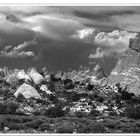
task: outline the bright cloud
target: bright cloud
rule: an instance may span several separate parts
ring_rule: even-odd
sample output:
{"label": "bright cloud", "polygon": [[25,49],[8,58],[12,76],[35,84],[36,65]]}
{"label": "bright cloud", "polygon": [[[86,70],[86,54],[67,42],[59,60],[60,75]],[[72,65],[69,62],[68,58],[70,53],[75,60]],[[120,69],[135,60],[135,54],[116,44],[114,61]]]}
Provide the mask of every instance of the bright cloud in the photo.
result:
{"label": "bright cloud", "polygon": [[29,24],[29,28],[34,31],[39,32],[47,36],[51,37],[55,39],[63,39],[67,37],[68,37],[73,34],[78,30],[82,28],[83,28],[82,23],[81,25],[78,21],[70,19],[57,17],[45,15],[36,15],[38,16],[34,16],[28,17],[23,19],[23,21]]}
{"label": "bright cloud", "polygon": [[15,47],[11,46],[12,45],[5,46],[3,50],[0,51],[0,57],[8,57],[15,58],[19,57],[22,58],[26,57],[35,56],[34,52],[30,51],[25,51],[22,49],[26,48],[31,45],[35,45],[38,43],[34,40],[30,40],[32,41],[27,41]]}
{"label": "bright cloud", "polygon": [[79,31],[74,35],[73,36],[74,38],[83,40],[84,41],[88,43],[92,43],[94,47],[94,43],[95,44],[103,48],[109,52],[114,52],[121,53],[125,51],[128,46],[129,42],[130,37],[131,38],[134,38],[136,35],[136,33],[132,33],[125,31],[121,31],[117,30],[110,32],[106,33],[108,32],[102,32],[97,30],[93,28],[94,29],[90,28],[86,28],[88,29],[84,29]]}
{"label": "bright cloud", "polygon": [[103,50],[103,49],[99,47],[98,49],[97,47],[95,54],[90,54],[89,58],[96,59],[101,58],[103,58],[109,55],[104,51]]}

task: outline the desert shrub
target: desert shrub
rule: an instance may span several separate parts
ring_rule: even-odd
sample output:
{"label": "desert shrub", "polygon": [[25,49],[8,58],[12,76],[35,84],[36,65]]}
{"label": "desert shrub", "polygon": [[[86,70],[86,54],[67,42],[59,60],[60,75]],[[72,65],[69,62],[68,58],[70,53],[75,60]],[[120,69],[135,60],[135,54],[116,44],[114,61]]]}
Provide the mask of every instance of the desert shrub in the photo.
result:
{"label": "desert shrub", "polygon": [[27,122],[23,125],[29,128],[37,129],[42,122],[38,121],[39,122],[35,121],[30,121],[32,122]]}
{"label": "desert shrub", "polygon": [[25,79],[19,79],[18,81],[18,85],[22,85],[25,81]]}
{"label": "desert shrub", "polygon": [[48,86],[48,89],[51,91],[55,91],[55,86],[53,82],[50,82]]}
{"label": "desert shrub", "polygon": [[81,118],[88,117],[88,113],[81,111],[77,111],[76,110],[75,115],[77,118]]}
{"label": "desert shrub", "polygon": [[19,105],[18,103],[10,101],[11,102],[7,102],[6,105],[6,114],[16,114],[16,111]]}
{"label": "desert shrub", "polygon": [[96,99],[96,101],[103,103],[104,99],[104,97],[100,96]]}
{"label": "desert shrub", "polygon": [[72,102],[73,100],[75,102],[79,100],[81,97],[79,93],[74,91],[73,92],[69,92],[65,90],[63,90],[62,92],[62,96],[63,94],[64,96],[67,100]]}
{"label": "desert shrub", "polygon": [[61,105],[56,105],[56,106],[48,108],[47,110],[46,108],[44,115],[48,117],[55,117],[53,118],[57,117],[61,117],[65,115],[65,111],[63,109]]}
{"label": "desert shrub", "polygon": [[88,84],[86,88],[86,89],[91,90],[94,88],[94,85]]}
{"label": "desert shrub", "polygon": [[23,95],[22,94],[18,94],[17,98],[15,99],[19,102],[23,102],[25,99]]}
{"label": "desert shrub", "polygon": [[133,93],[129,93],[125,91],[124,90],[121,94],[121,99],[124,100],[128,100],[133,99],[131,98],[135,95]]}
{"label": "desert shrub", "polygon": [[66,89],[73,89],[75,87],[74,84],[70,83],[69,83],[63,87]]}
{"label": "desert shrub", "polygon": [[120,84],[115,85],[117,86],[119,94],[120,92],[121,94],[121,99],[124,100],[128,100],[133,99],[131,98],[135,95],[133,93],[129,93],[127,90],[127,86],[125,89],[122,89],[121,85],[120,87]]}
{"label": "desert shrub", "polygon": [[129,122],[125,122],[127,123],[119,123],[121,124],[117,125],[117,129],[121,130],[122,133],[140,133],[140,131],[139,126],[138,128],[134,122],[134,124]]}
{"label": "desert shrub", "polygon": [[26,129],[26,128],[23,124],[19,123],[15,123],[11,122],[13,123],[8,123],[7,127],[11,130],[17,130]]}
{"label": "desert shrub", "polygon": [[47,130],[48,132],[48,130],[52,131],[53,129],[50,125],[49,123],[44,123],[39,126],[39,130],[43,131]]}
{"label": "desert shrub", "polygon": [[95,121],[86,121],[84,122],[80,122],[78,123],[77,132],[80,133],[102,133],[106,132],[104,125],[102,125],[102,124]]}
{"label": "desert shrub", "polygon": [[30,122],[34,120],[33,119],[32,117],[25,116],[23,117],[22,118],[22,123]]}
{"label": "desert shrub", "polygon": [[129,104],[126,109],[125,112],[126,112],[126,116],[129,118],[140,119],[140,104]]}
{"label": "desert shrub", "polygon": [[51,94],[46,96],[48,97],[47,98],[51,101],[53,101],[57,99],[57,97],[55,95]]}
{"label": "desert shrub", "polygon": [[56,82],[59,80],[55,77],[55,74],[50,74],[51,80],[51,81]]}
{"label": "desert shrub", "polygon": [[71,79],[65,79],[63,82],[65,86],[63,87],[66,89],[73,89],[75,87]]}
{"label": "desert shrub", "polygon": [[36,109],[35,111],[34,109],[33,115],[35,116],[39,116],[43,113],[41,111]]}
{"label": "desert shrub", "polygon": [[6,104],[4,103],[0,103],[0,114],[5,114],[6,112]]}
{"label": "desert shrub", "polygon": [[64,85],[66,85],[73,82],[72,81],[71,79],[66,79],[63,81]]}
{"label": "desert shrub", "polygon": [[19,106],[18,103],[10,101],[5,101],[2,103],[0,103],[0,114],[16,114],[16,110],[18,107]]}
{"label": "desert shrub", "polygon": [[10,122],[16,123],[20,123],[21,121],[21,119],[15,115],[13,116],[15,117],[11,116],[7,116],[5,119],[5,121]]}
{"label": "desert shrub", "polygon": [[73,133],[75,129],[74,128],[73,124],[69,122],[62,122],[60,126],[60,123],[56,128],[55,126],[56,132],[57,133]]}
{"label": "desert shrub", "polygon": [[133,96],[133,98],[131,100],[132,103],[136,103],[140,104],[140,96]]}
{"label": "desert shrub", "polygon": [[93,108],[90,112],[89,115],[91,117],[96,117],[100,115],[100,111],[97,110]]}
{"label": "desert shrub", "polygon": [[120,123],[119,121],[108,118],[108,119],[103,122],[104,126],[110,129],[116,129],[117,125],[121,124]]}

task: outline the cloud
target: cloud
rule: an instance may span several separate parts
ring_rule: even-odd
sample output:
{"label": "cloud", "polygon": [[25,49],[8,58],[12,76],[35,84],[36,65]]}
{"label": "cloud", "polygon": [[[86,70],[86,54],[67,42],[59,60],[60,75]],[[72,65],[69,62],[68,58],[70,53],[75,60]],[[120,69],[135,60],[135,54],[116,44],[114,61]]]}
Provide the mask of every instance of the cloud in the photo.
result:
{"label": "cloud", "polygon": [[18,45],[18,46],[13,48],[13,51],[17,52],[31,45],[36,45],[37,43],[37,41],[36,40],[32,40],[30,41],[26,41],[22,44]]}
{"label": "cloud", "polygon": [[94,59],[103,58],[109,55],[109,54],[102,50],[104,49],[100,48],[99,46],[96,50],[95,54],[90,54],[89,58]]}
{"label": "cloud", "polygon": [[1,51],[0,53],[0,57],[4,57],[17,58],[23,58],[32,56],[36,55],[34,53],[30,51],[26,51],[25,53],[25,51],[17,52],[11,52],[13,51],[7,52]]}
{"label": "cloud", "polygon": [[0,51],[0,57],[4,57],[19,58],[17,57],[22,58],[28,57],[35,56],[34,52],[30,51],[26,51],[22,50],[24,49],[31,45],[36,45],[37,43],[37,41],[36,40],[32,40],[30,41],[26,41],[19,45],[15,47],[14,47],[10,45],[4,47],[3,50]]}
{"label": "cloud", "polygon": [[25,28],[31,31],[35,32],[39,32],[45,36],[48,37],[61,40],[68,38],[78,30],[83,29],[90,26],[104,31],[109,31],[118,29],[132,31],[139,31],[140,27],[140,17],[139,19],[140,12],[140,8],[136,6],[81,6],[59,6],[61,7],[53,6],[7,6],[5,7],[0,7],[0,12],[6,15],[6,19],[11,23],[19,27]]}
{"label": "cloud", "polygon": [[124,15],[128,14],[131,15],[137,13],[135,11],[131,10],[116,11],[111,10],[105,11],[102,12],[102,11],[98,13],[96,12],[93,13],[81,11],[75,10],[74,13],[76,16],[85,18],[90,19],[101,21],[106,21],[110,20],[110,17],[113,16],[120,15]]}
{"label": "cloud", "polygon": [[129,42],[130,37],[131,38],[134,38],[136,35],[136,33],[131,33],[131,32],[115,30],[111,32],[102,32],[93,28],[87,28],[80,30],[74,35],[72,37],[76,39],[79,39],[85,42],[93,44],[93,48],[96,44],[97,45],[103,48],[110,53],[114,52],[119,53],[121,53],[125,51],[128,46]]}
{"label": "cloud", "polygon": [[98,34],[97,35],[95,38],[94,42],[107,49],[109,49],[110,52],[114,52],[121,53],[125,51],[128,46],[129,42],[129,39],[135,37],[136,35],[136,33],[130,33],[126,31],[120,31],[116,30],[108,33],[102,32],[101,32]]}
{"label": "cloud", "polygon": [[[140,13],[140,7],[138,6],[87,6],[57,6],[9,6],[1,6],[0,8],[0,12],[6,15],[11,22],[20,23],[22,23],[23,26],[27,26],[27,23],[24,23],[24,18],[33,18],[33,16],[47,16],[54,17],[67,20],[68,19],[74,20],[80,23],[80,25],[90,25],[94,27],[96,26],[100,26],[100,28],[105,29],[106,27],[110,28],[114,27],[114,29],[120,29],[118,28],[134,31],[139,30],[140,25],[139,24],[139,19],[138,17]],[[136,20],[131,20],[134,19]]]}
{"label": "cloud", "polygon": [[30,25],[29,27],[30,29],[31,30],[42,33],[43,35],[56,39],[61,39],[61,40],[65,38],[67,38],[71,35],[73,34],[78,30],[83,28],[83,25],[77,21],[72,19],[64,18],[51,15],[52,16],[48,15],[38,15],[36,16],[27,17],[22,20]]}

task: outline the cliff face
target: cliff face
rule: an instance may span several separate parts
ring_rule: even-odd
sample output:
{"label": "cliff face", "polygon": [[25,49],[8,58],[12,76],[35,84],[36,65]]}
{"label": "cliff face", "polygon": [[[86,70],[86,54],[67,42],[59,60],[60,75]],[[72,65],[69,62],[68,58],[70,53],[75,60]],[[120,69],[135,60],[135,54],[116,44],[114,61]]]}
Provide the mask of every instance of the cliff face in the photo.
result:
{"label": "cliff face", "polygon": [[135,94],[136,95],[140,95],[140,33],[138,34],[137,34],[135,38],[131,39],[130,39],[129,43],[129,47],[128,48],[122,55],[119,60],[114,69],[111,73],[111,74],[107,79],[105,83],[108,85],[113,86],[119,83],[122,88],[127,90],[127,91]]}

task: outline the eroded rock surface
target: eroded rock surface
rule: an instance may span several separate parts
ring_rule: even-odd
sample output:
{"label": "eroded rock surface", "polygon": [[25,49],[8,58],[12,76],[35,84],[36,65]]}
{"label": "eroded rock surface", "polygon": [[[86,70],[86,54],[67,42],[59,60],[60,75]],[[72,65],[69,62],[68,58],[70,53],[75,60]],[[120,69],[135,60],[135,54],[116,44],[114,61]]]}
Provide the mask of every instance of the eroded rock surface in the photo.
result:
{"label": "eroded rock surface", "polygon": [[106,83],[107,84],[111,86],[114,86],[118,84],[124,89],[131,93],[134,93],[136,95],[140,95],[140,32],[135,38],[131,39],[130,39],[129,43],[129,47],[128,48],[122,55],[119,60],[114,69],[111,73],[111,75],[107,78]]}

